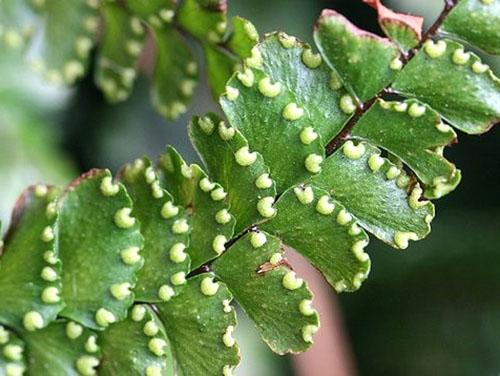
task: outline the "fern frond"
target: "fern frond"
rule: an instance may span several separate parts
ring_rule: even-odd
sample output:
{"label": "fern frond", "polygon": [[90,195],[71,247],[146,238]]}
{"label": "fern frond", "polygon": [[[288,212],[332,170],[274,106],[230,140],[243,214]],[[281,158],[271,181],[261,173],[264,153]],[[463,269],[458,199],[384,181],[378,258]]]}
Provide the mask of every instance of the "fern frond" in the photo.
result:
{"label": "fern frond", "polygon": [[[484,133],[498,120],[500,112],[499,81],[489,67],[455,41],[436,38],[439,27],[471,43],[477,36],[459,29],[456,17],[462,21],[464,6],[488,7],[493,13],[478,12],[485,21],[485,35],[495,44],[497,9],[493,2],[461,0],[457,5],[449,5],[429,31],[422,35],[417,20],[386,12],[376,0],[365,1],[376,7],[388,40],[360,30],[332,10],[322,13],[314,36],[320,52],[284,33],[269,34],[256,46],[255,30],[245,20],[234,19],[234,32],[226,38],[225,3],[215,0],[185,0],[176,14],[158,2],[145,3],[128,0],[129,10],[143,20],[131,27],[150,24],[158,35],[178,32],[169,25],[178,23],[200,41],[210,57],[215,92],[225,91],[220,100],[227,121],[213,114],[193,118],[189,134],[208,172],[196,164],[188,164],[173,147],[169,147],[156,166],[143,157],[123,168],[117,183],[108,171],[94,169],[74,181],[56,198],[57,190],[42,185],[26,190],[16,207],[0,260],[0,372],[16,375],[24,373],[63,374],[231,375],[241,356],[232,332],[236,329],[236,313],[231,303],[233,296],[272,350],[280,354],[301,352],[309,348],[320,325],[307,283],[295,274],[283,250],[292,246],[316,267],[337,292],[357,290],[370,272],[369,233],[400,250],[428,235],[434,214],[433,200],[453,191],[460,180],[460,171],[443,156],[443,148],[458,139],[451,126],[468,133]],[[184,93],[164,90],[166,86],[179,84],[196,74],[184,49],[170,69],[186,69],[174,77],[157,73],[159,105]],[[225,82],[235,55],[245,59],[242,68]],[[102,54],[121,60],[114,50],[103,49]],[[220,73],[214,67],[224,60]],[[90,0],[91,9],[100,3]]]}
{"label": "fern frond", "polygon": [[[227,11],[225,1],[183,0],[178,4],[174,1],[147,1],[128,0],[114,3],[106,0],[70,0],[62,2],[55,0],[25,0],[17,1],[5,0],[0,3],[0,42],[13,49],[27,50],[27,59],[31,67],[52,83],[58,85],[72,85],[86,74],[93,49],[97,49],[95,83],[103,92],[107,100],[113,103],[125,101],[131,93],[135,79],[142,71],[151,72],[152,101],[156,110],[168,119],[175,119],[185,113],[196,88],[199,73],[198,65],[184,34],[197,40],[205,52],[207,77],[215,98],[223,92],[225,83],[235,70],[241,60],[258,40],[256,29],[249,21],[239,17],[233,19],[233,29],[227,33]],[[153,67],[141,62],[141,55],[155,51]]]}

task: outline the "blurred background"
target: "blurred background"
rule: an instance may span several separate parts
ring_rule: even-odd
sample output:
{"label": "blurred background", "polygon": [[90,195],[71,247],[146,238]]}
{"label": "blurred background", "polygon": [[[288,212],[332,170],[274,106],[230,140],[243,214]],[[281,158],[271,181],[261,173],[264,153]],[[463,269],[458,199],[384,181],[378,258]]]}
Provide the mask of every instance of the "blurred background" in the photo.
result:
{"label": "blurred background", "polygon": [[[373,239],[368,250],[372,259],[372,273],[359,292],[337,296],[315,272],[304,266],[302,272],[308,275],[316,295],[323,327],[310,353],[297,357],[279,357],[271,353],[261,341],[251,323],[242,318],[237,335],[242,343],[243,363],[236,374],[249,375],[500,375],[500,205],[499,192],[500,172],[500,133],[495,129],[483,136],[470,137],[459,134],[459,143],[448,149],[447,157],[462,169],[463,180],[455,192],[437,202],[437,214],[431,235],[424,241],[414,244],[405,252],[396,251]],[[50,87],[24,66],[22,56],[2,49],[0,53],[0,219],[6,228],[14,201],[25,186],[38,182],[65,184],[78,174],[92,167],[108,167],[115,171],[123,164],[143,154],[156,158],[168,143],[175,145],[188,161],[197,162],[197,158],[188,140],[186,124],[190,117],[217,108],[205,84],[199,85],[190,111],[175,122],[168,122],[153,111],[149,97],[148,77],[140,77],[130,99],[119,105],[107,104],[89,76],[72,89]],[[261,34],[280,29],[312,43],[312,25],[323,8],[332,8],[341,12],[359,26],[380,34],[374,10],[356,0],[228,0],[230,15],[240,15],[251,20]],[[435,0],[394,0],[384,2],[395,9],[425,16],[428,27],[440,12],[443,2]],[[484,57],[498,75],[500,71],[500,58]]]}

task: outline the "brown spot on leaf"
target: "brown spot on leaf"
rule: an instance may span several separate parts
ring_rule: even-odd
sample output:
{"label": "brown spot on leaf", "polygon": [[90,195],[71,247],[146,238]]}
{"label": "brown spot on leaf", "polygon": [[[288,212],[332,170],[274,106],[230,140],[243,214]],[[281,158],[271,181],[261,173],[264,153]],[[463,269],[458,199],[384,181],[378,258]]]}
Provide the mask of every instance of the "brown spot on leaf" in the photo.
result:
{"label": "brown spot on leaf", "polygon": [[259,266],[257,270],[257,274],[264,274],[277,268],[281,266],[284,266],[291,270],[293,270],[292,266],[291,265],[285,257],[281,261],[276,264],[273,264],[269,262],[267,262]]}

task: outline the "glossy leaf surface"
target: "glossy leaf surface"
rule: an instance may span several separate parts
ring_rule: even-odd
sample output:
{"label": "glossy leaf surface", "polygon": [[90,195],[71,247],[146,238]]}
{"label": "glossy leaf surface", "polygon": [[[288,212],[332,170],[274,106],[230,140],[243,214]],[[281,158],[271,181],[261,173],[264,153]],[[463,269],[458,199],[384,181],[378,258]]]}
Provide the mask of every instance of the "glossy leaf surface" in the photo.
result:
{"label": "glossy leaf surface", "polygon": [[204,263],[218,256],[224,249],[224,244],[232,237],[235,221],[234,217],[229,212],[229,207],[226,196],[227,194],[218,183],[211,182],[203,170],[197,165],[193,164],[188,166],[179,154],[172,147],[168,147],[167,152],[161,157],[160,164],[165,177],[164,182],[166,188],[172,193],[175,203],[186,207],[190,218],[190,244],[187,251],[191,259],[191,268],[195,269]]}
{"label": "glossy leaf surface", "polygon": [[227,373],[239,363],[239,347],[232,339],[232,331],[236,326],[236,318],[234,310],[224,311],[225,301],[230,302],[232,297],[224,284],[216,281],[218,287],[209,289],[213,295],[207,295],[202,292],[202,284],[205,278],[213,278],[213,275],[204,273],[189,279],[180,294],[170,301],[158,305],[159,315],[164,324],[172,345],[179,372],[185,375],[206,375],[211,376],[221,375],[225,368]]}
{"label": "glossy leaf surface", "polygon": [[124,168],[121,179],[134,203],[134,212],[141,225],[141,233],[144,238],[144,246],[141,252],[145,265],[137,272],[137,284],[134,290],[136,301],[153,302],[161,301],[160,295],[161,287],[167,285],[175,290],[175,286],[171,286],[170,279],[174,274],[182,272],[189,273],[190,259],[183,249],[188,247],[189,241],[188,233],[177,233],[173,232],[173,226],[176,221],[189,220],[183,208],[174,205],[172,196],[160,186],[157,174],[148,158],[141,158]]}
{"label": "glossy leaf surface", "polygon": [[396,12],[384,6],[380,0],[362,0],[366,3],[376,9],[378,16],[378,21],[380,26],[388,37],[394,42],[403,50],[408,50],[416,46],[420,42],[422,35],[423,17]]}
{"label": "glossy leaf surface", "polygon": [[[324,63],[312,68],[303,63],[302,57],[305,52],[308,57],[311,50],[294,38],[285,34],[272,34],[257,46],[253,60],[247,59],[247,68],[228,82],[227,92],[234,92],[237,88],[238,96],[226,95],[221,98],[221,104],[230,124],[239,130],[248,141],[251,148],[262,154],[266,163],[271,170],[271,175],[276,181],[278,192],[282,192],[291,185],[312,175],[305,165],[306,158],[312,153],[320,157],[324,154],[323,147],[331,138],[337,134],[348,117],[339,107],[340,97],[346,93],[344,89],[331,84],[331,71]],[[310,126],[311,135],[305,143],[301,139],[301,133]]]}
{"label": "glossy leaf surface", "polygon": [[441,31],[451,36],[455,36],[491,54],[500,54],[500,18],[500,4],[498,1],[484,0],[459,0],[458,3],[446,18],[441,28]]}
{"label": "glossy leaf surface", "polygon": [[100,354],[99,348],[95,344],[97,335],[90,330],[73,322],[70,323],[65,320],[59,320],[52,323],[47,327],[39,331],[22,334],[26,344],[26,353],[29,363],[29,374],[36,375],[58,376],[62,375],[77,376],[84,374],[85,371],[89,373],[95,370],[99,364]]}
{"label": "glossy leaf surface", "polygon": [[[463,46],[450,40],[443,40],[440,45],[429,43],[428,48],[424,47],[403,69],[393,85],[394,90],[402,95],[415,97],[428,104],[441,114],[446,120],[459,129],[467,133],[474,134],[484,133],[495,123],[500,120],[500,81],[487,65],[483,65],[477,55],[470,52],[464,52]],[[444,46],[443,51],[433,46]]]}
{"label": "glossy leaf surface", "polygon": [[[251,151],[246,140],[237,129],[230,127],[220,118],[213,113],[201,118],[195,117],[190,127],[191,139],[201,158],[207,167],[208,171],[224,188],[227,193],[231,212],[236,218],[236,234],[245,228],[264,219],[257,209],[258,201],[264,197],[274,197],[276,193],[275,184],[269,176],[269,170],[264,163],[262,156]],[[245,164],[242,160],[245,156],[250,158]],[[241,152],[248,149],[248,153]]]}
{"label": "glossy leaf surface", "polygon": [[[112,185],[108,190],[103,188],[111,177],[109,172],[101,170],[92,170],[71,183],[61,198],[59,229],[59,247],[60,257],[64,267],[62,277],[63,286],[62,295],[67,305],[61,315],[94,329],[102,329],[113,322],[126,318],[128,307],[132,304],[134,297],[130,290],[134,287],[136,280],[136,272],[143,264],[142,258],[134,256],[143,247],[143,239],[139,231],[139,224],[132,214],[132,201],[121,184]],[[114,285],[123,285],[122,297],[111,292]],[[103,314],[103,309],[112,314]],[[99,316],[104,316],[102,321]]]}
{"label": "glossy leaf surface", "polygon": [[410,206],[410,195],[408,191],[412,186],[404,172],[385,159],[382,166],[374,172],[369,165],[369,158],[374,154],[381,154],[378,149],[366,143],[361,143],[360,149],[357,149],[360,155],[350,153],[346,147],[346,143],[322,163],[322,173],[310,179],[312,183],[329,192],[334,199],[342,203],[353,216],[358,219],[361,225],[380,239],[393,246],[403,248],[404,242],[397,245],[396,240],[401,237],[405,238],[409,236],[420,239],[426,236],[430,231],[429,222],[433,219],[434,209],[432,203],[419,201],[418,189],[413,195],[414,207]]}
{"label": "glossy leaf surface", "polygon": [[100,335],[99,340],[103,359],[99,368],[99,375],[119,375],[123,374],[138,376],[147,375],[156,371],[160,376],[170,376],[174,374],[174,363],[172,355],[172,349],[165,332],[163,325],[151,307],[144,305],[134,305],[127,319],[112,325]]}
{"label": "glossy leaf surface", "polygon": [[[283,252],[279,239],[263,232],[259,232],[266,237],[266,242],[257,248],[252,238],[256,233],[247,234],[240,239],[223,255],[214,263],[213,267],[215,272],[227,285],[245,312],[255,324],[262,337],[272,350],[280,354],[301,352],[307,349],[313,341],[303,334],[304,328],[309,326],[317,328],[319,324],[316,311],[310,306],[312,295],[304,281],[290,274],[290,270],[282,258]],[[302,305],[307,306],[301,309]]]}
{"label": "glossy leaf surface", "polygon": [[259,40],[259,35],[254,25],[248,20],[241,17],[237,16],[232,18],[232,23],[233,29],[231,34],[227,42],[227,45],[230,50],[237,55],[242,58],[246,58],[251,56],[251,51],[253,47]]}
{"label": "glossy leaf surface", "polygon": [[[385,102],[378,100],[361,118],[357,123],[352,132],[352,137],[364,140],[384,149],[397,156],[415,172],[418,177],[425,185],[425,195],[431,198],[438,198],[454,189],[460,180],[460,171],[451,163],[443,157],[443,148],[456,140],[456,135],[452,128],[442,122],[440,116],[432,109],[414,100],[409,100],[405,102]],[[414,111],[423,111],[425,112],[416,117]]]}
{"label": "glossy leaf surface", "polygon": [[42,320],[42,326],[46,326],[55,319],[58,313],[64,306],[60,293],[61,289],[61,264],[58,258],[57,239],[57,214],[52,200],[57,193],[56,189],[41,186],[28,188],[20,197],[17,202],[13,213],[11,226],[6,236],[3,249],[0,253],[0,323],[19,329],[25,328],[23,322],[26,314],[36,312]]}
{"label": "glossy leaf surface", "polygon": [[0,325],[0,375],[7,375],[8,372],[22,374],[22,372],[26,370],[26,365],[27,365],[25,353],[25,344],[14,332]]}
{"label": "glossy leaf surface", "polygon": [[329,10],[324,10],[317,24],[314,35],[315,41],[327,62],[340,76],[347,87],[352,89],[352,93],[362,102],[371,98],[392,81],[397,71],[391,67],[391,63],[399,58],[398,47],[388,40],[367,32],[358,28],[337,12]]}
{"label": "glossy leaf surface", "polygon": [[310,185],[300,185],[286,191],[276,203],[277,216],[261,226],[264,230],[273,234],[279,238],[287,245],[293,248],[300,253],[319,270],[320,270],[327,280],[337,291],[353,291],[359,288],[361,283],[369,273],[370,267],[369,257],[363,250],[368,244],[368,237],[354,218],[339,223],[338,218],[345,209],[341,203],[332,199],[326,191]]}

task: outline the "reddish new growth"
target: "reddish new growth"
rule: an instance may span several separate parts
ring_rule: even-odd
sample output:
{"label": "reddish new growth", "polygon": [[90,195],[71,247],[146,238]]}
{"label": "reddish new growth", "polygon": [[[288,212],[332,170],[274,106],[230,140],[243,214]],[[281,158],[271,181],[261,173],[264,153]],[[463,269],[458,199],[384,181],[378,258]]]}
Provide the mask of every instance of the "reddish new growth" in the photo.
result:
{"label": "reddish new growth", "polygon": [[420,40],[422,35],[422,26],[424,21],[423,17],[411,15],[403,13],[398,13],[386,7],[382,4],[380,0],[362,0],[367,4],[376,10],[378,14],[378,20],[381,26],[387,23],[394,23],[406,25],[409,28],[416,34],[418,40]]}

